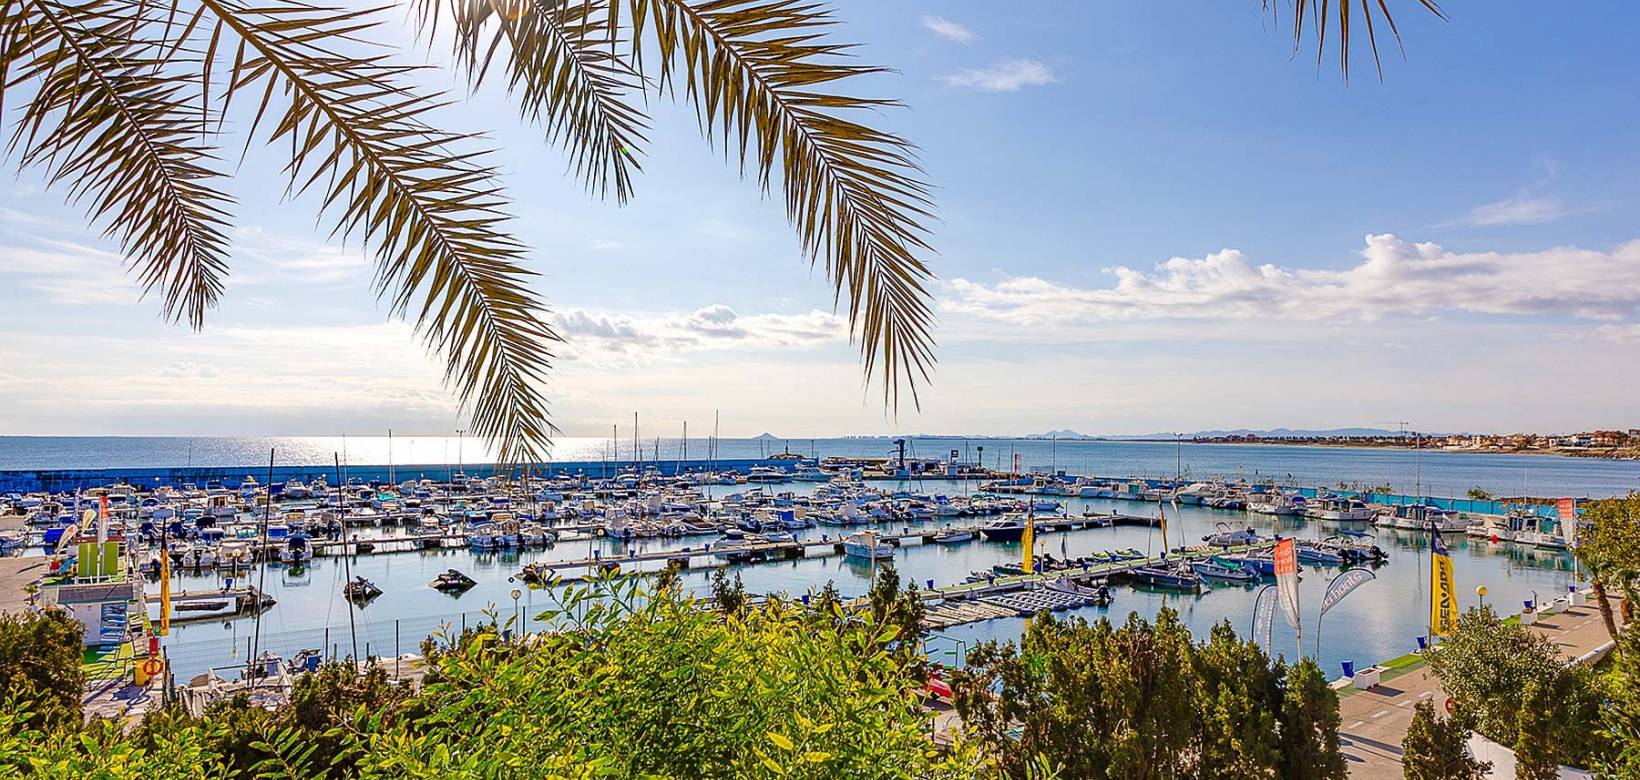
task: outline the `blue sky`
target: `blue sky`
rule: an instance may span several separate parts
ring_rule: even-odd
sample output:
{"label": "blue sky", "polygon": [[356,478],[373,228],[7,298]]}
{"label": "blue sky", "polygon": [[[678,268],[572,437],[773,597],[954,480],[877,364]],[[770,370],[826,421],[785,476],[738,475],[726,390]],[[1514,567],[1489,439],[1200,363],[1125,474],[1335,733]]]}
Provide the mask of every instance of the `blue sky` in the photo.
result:
{"label": "blue sky", "polygon": [[[1397,2],[1407,57],[1387,50],[1382,83],[1359,55],[1349,83],[1307,51],[1293,58],[1285,31],[1252,1],[1190,4],[1039,2],[1029,12],[998,2],[850,2],[839,3],[839,38],[860,42],[859,59],[896,69],[857,88],[908,104],[877,119],[918,144],[940,208],[933,240],[939,365],[921,406],[888,414],[862,377],[822,274],[804,263],[782,213],[699,138],[691,111],[658,100],[635,200],[623,208],[591,197],[497,88],[441,115],[450,128],[489,132],[515,202],[515,229],[568,343],[550,387],[555,419],[566,432],[599,434],[637,410],[663,431],[686,419],[704,427],[721,408],[727,434],[809,436],[889,432],[1018,433],[1065,427],[1108,434],[1227,427],[1391,425],[1401,419],[1430,430],[1557,430],[1638,425],[1631,393],[1640,375],[1640,130],[1640,55],[1631,44],[1640,9],[1618,2],[1452,4],[1447,23]],[[371,297],[368,255],[330,240],[309,199],[282,200],[277,151],[259,148],[237,169],[234,274],[222,306],[198,335],[164,322],[122,269],[118,251],[29,171],[0,191],[0,432],[40,434],[298,434],[443,433],[463,426],[420,344]]]}

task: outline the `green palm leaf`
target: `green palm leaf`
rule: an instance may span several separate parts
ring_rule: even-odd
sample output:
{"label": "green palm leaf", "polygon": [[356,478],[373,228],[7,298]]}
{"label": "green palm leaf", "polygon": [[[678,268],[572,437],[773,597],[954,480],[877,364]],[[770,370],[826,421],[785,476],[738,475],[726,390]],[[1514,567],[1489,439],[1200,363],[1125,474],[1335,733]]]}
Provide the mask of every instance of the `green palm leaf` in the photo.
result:
{"label": "green palm leaf", "polygon": [[658,51],[658,82],[664,90],[679,84],[695,106],[704,132],[737,153],[742,169],[753,168],[765,191],[778,175],[789,216],[810,259],[823,259],[838,301],[846,299],[851,331],[858,340],[867,376],[881,374],[885,402],[896,407],[902,385],[916,403],[918,381],[926,381],[934,360],[926,283],[932,275],[918,254],[928,250],[925,222],[932,218],[930,199],[911,145],[897,136],[855,121],[849,115],[896,104],[892,101],[852,97],[827,88],[835,82],[884,70],[841,61],[849,46],[822,41],[821,31],[835,22],[827,10],[805,0],[626,0],[636,45],[652,40]]}
{"label": "green palm leaf", "polygon": [[418,0],[424,27],[434,31],[442,9],[447,8],[453,18],[455,57],[476,86],[491,68],[498,52],[504,53],[501,64],[524,118],[545,124],[549,139],[568,148],[575,171],[600,196],[613,191],[619,202],[625,202],[631,194],[631,175],[640,168],[635,156],[645,140],[645,115],[626,100],[642,86],[635,70],[616,52],[621,43],[605,0]]}
{"label": "green palm leaf", "polygon": [[287,104],[270,133],[269,142],[292,149],[288,170],[298,194],[320,184],[324,208],[337,214],[336,232],[374,242],[378,259],[377,287],[397,313],[416,307],[416,325],[429,345],[445,355],[445,377],[469,408],[474,433],[498,443],[500,461],[507,464],[544,459],[553,432],[540,389],[558,337],[543,321],[543,307],[525,285],[521,246],[503,231],[506,204],[480,151],[452,151],[471,139],[431,129],[421,119],[437,102],[403,85],[409,69],[378,57],[361,58],[337,53],[331,46],[374,25],[376,12],[289,4],[255,8],[234,0],[202,0],[226,33],[240,40],[247,52],[234,58],[228,90],[262,94],[253,125],[259,125],[277,90]]}
{"label": "green palm leaf", "polygon": [[120,240],[146,293],[159,289],[167,316],[200,329],[207,311],[217,304],[227,272],[225,227],[228,198],[211,185],[218,174],[208,167],[212,151],[202,143],[198,110],[188,108],[201,100],[200,72],[163,73],[158,69],[170,58],[160,41],[143,37],[159,9],[130,0],[98,0],[80,3],[31,0],[7,3],[0,24],[0,54],[6,91],[25,83],[38,85],[9,141],[24,165],[45,168],[49,184],[65,187],[72,202],[84,202],[93,221],[102,222],[106,233]]}

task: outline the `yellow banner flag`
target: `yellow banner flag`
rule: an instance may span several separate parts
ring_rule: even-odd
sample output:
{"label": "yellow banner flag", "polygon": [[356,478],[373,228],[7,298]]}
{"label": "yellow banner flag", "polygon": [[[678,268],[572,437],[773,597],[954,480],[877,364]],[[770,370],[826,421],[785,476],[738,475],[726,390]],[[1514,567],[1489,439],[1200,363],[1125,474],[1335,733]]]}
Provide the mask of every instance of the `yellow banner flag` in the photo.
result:
{"label": "yellow banner flag", "polygon": [[1023,550],[1023,569],[1026,574],[1034,574],[1034,516],[1028,515],[1026,519],[1025,526],[1021,539]]}
{"label": "yellow banner flag", "polygon": [[1458,620],[1457,595],[1453,561],[1438,532],[1432,530],[1432,545],[1430,633],[1435,636],[1451,636],[1456,632]]}

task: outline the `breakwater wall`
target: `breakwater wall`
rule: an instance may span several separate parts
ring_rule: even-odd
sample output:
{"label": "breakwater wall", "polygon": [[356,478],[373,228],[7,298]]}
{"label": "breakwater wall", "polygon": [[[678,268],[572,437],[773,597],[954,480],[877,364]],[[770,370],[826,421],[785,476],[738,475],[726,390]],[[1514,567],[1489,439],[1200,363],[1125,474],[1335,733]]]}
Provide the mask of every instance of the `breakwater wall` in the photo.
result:
{"label": "breakwater wall", "polygon": [[[228,488],[238,488],[249,476],[264,484],[269,482],[269,466],[258,466],[0,470],[0,493],[49,491],[60,493],[126,483],[140,489],[191,484],[203,487],[215,481]],[[484,479],[497,473],[493,465],[475,464],[410,464],[402,465],[343,465],[342,476],[349,481],[382,482],[426,479],[444,483],[457,473]],[[792,459],[735,459],[644,462],[644,469],[654,468],[664,475],[710,470],[746,472],[756,465],[791,470],[796,466]],[[587,461],[583,462],[555,462],[531,469],[532,473],[583,475],[593,479],[617,476],[622,470],[632,470],[634,462]],[[334,484],[337,476],[335,467],[322,465],[276,466],[272,470],[273,485],[292,480],[311,482],[322,477]],[[507,473],[521,476],[523,468],[512,468]]]}

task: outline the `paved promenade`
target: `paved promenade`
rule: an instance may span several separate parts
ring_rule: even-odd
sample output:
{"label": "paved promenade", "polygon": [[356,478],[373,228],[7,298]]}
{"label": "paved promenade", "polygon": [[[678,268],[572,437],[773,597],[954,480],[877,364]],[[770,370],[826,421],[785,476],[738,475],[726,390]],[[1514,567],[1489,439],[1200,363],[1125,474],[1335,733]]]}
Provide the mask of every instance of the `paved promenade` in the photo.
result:
{"label": "paved promenade", "polygon": [[[1401,744],[1412,719],[1414,705],[1420,700],[1433,699],[1438,712],[1444,707],[1446,697],[1438,682],[1421,662],[1398,676],[1387,677],[1381,685],[1365,691],[1341,690],[1340,712],[1341,716],[1340,741],[1349,764],[1351,777],[1370,780],[1398,780],[1403,777]],[[1597,606],[1591,601],[1588,605],[1547,615],[1532,627],[1550,636],[1564,651],[1568,658],[1574,658],[1595,649],[1609,640]],[[1618,599],[1612,599],[1614,612],[1622,602]]]}

